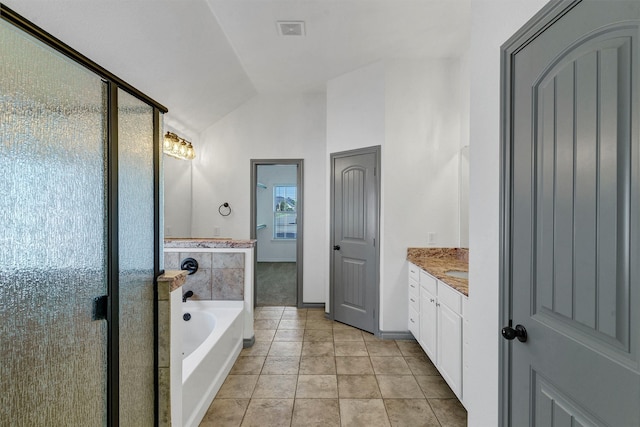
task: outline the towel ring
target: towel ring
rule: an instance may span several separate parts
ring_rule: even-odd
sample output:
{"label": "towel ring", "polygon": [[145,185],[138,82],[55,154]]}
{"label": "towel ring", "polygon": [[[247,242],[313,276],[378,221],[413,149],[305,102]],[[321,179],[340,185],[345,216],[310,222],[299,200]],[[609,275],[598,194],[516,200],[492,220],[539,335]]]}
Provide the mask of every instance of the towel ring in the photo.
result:
{"label": "towel ring", "polygon": [[221,216],[225,216],[225,217],[230,215],[232,211],[230,206],[229,203],[225,202],[219,206],[218,210]]}

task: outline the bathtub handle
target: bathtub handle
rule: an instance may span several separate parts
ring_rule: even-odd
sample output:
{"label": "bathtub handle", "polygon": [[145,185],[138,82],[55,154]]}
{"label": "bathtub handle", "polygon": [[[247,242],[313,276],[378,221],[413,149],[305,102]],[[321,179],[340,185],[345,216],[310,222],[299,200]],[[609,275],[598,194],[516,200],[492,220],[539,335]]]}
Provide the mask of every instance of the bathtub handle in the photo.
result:
{"label": "bathtub handle", "polygon": [[191,275],[195,274],[198,270],[198,262],[193,258],[187,258],[182,261],[181,265],[181,269],[189,271],[189,275]]}

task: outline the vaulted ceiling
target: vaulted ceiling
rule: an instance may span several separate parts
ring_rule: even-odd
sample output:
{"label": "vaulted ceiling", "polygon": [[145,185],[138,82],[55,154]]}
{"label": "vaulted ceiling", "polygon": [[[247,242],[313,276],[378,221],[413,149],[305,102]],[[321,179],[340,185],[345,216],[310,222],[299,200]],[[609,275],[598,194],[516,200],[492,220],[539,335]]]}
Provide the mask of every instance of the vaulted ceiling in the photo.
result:
{"label": "vaulted ceiling", "polygon": [[[0,0],[6,5],[169,108],[166,123],[192,137],[257,94],[323,91],[327,80],[371,63],[388,58],[442,58],[457,57],[468,48],[469,40],[470,0],[45,0]],[[306,33],[303,37],[278,35],[276,21],[304,21]]]}

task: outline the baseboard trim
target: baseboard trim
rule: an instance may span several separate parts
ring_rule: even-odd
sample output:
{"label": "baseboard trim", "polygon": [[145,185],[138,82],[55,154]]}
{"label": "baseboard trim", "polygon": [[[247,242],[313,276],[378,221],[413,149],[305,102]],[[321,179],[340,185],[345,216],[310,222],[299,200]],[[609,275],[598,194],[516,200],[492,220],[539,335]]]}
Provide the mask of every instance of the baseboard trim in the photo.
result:
{"label": "baseboard trim", "polygon": [[323,303],[302,303],[300,308],[325,308],[325,304]]}
{"label": "baseboard trim", "polygon": [[409,331],[380,331],[378,337],[383,340],[410,340],[415,341],[413,334]]}
{"label": "baseboard trim", "polygon": [[255,342],[255,335],[248,339],[243,339],[243,348],[248,348],[253,346]]}

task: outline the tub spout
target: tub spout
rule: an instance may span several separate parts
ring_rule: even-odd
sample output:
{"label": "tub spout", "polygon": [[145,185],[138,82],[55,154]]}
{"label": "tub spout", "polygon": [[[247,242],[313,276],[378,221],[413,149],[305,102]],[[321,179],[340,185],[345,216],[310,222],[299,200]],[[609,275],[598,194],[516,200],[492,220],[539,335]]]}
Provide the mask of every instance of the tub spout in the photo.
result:
{"label": "tub spout", "polygon": [[188,298],[192,297],[194,295],[193,291],[190,290],[185,293],[184,293],[182,298],[183,302],[186,302]]}

